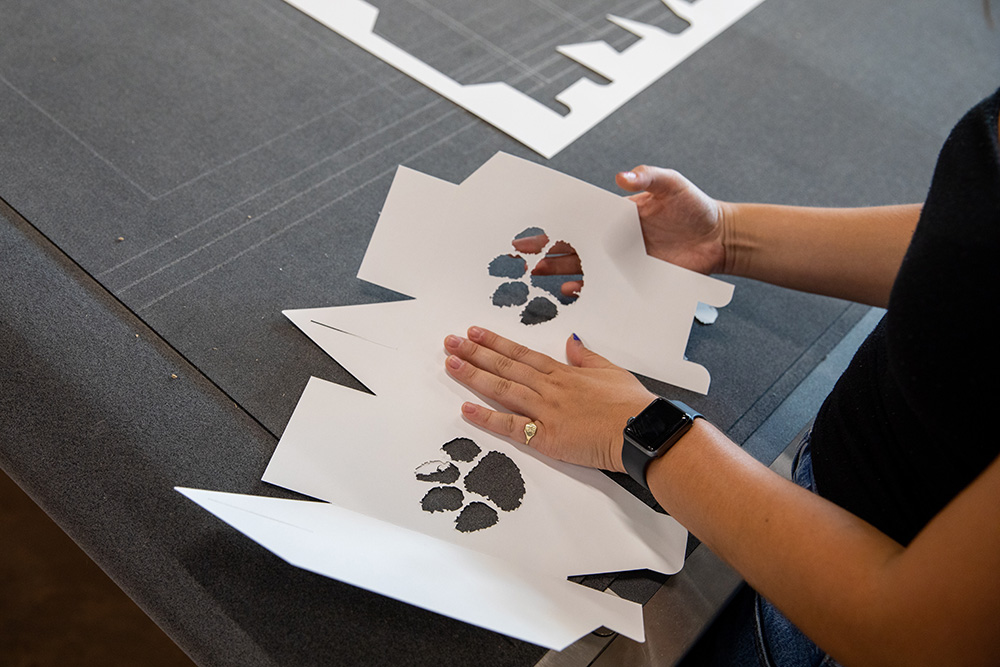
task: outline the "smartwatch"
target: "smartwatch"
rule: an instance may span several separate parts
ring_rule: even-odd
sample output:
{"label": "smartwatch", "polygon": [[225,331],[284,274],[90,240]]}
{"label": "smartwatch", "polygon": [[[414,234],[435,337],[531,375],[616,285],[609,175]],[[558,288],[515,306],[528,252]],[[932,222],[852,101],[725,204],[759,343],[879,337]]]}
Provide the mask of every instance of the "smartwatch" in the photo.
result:
{"label": "smartwatch", "polygon": [[695,419],[703,416],[682,402],[658,397],[638,415],[629,419],[623,431],[624,440],[622,454],[623,463],[629,475],[647,489],[646,471],[650,463],[667,452],[691,427]]}

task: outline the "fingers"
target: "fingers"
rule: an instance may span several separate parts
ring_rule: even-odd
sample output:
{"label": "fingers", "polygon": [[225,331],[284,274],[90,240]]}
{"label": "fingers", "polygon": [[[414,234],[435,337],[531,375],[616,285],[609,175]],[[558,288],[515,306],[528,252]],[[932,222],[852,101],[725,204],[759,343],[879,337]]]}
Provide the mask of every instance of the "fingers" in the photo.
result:
{"label": "fingers", "polygon": [[[575,275],[581,273],[582,267],[580,259],[573,247],[564,241],[556,241],[548,250],[543,258],[538,261],[532,271],[532,275]],[[549,238],[543,235],[522,238],[513,240],[513,247],[520,252],[528,254],[536,254],[541,252],[549,242]]]}
{"label": "fingers", "polygon": [[561,293],[566,297],[570,297],[577,296],[583,288],[583,280],[577,281],[565,281],[560,287]]}
{"label": "fingers", "polygon": [[559,240],[561,241],[556,241],[548,251],[546,256],[561,255],[577,255],[575,250],[568,242]]}
{"label": "fingers", "polygon": [[620,368],[602,356],[588,349],[577,335],[573,334],[567,341],[566,348],[567,357],[571,364],[578,367],[589,368]]}
{"label": "fingers", "polygon": [[518,251],[530,254],[536,254],[542,251],[549,242],[548,236],[544,235],[530,236],[512,240],[513,247]]}
{"label": "fingers", "polygon": [[478,327],[471,327],[468,331],[468,339],[479,346],[491,350],[501,356],[524,365],[542,373],[550,373],[558,366],[558,362],[546,355],[514,342],[488,330]]}
{"label": "fingers", "polygon": [[551,371],[556,364],[551,358],[483,329],[472,327],[469,331],[469,340],[450,335],[445,340],[445,348],[451,354],[446,361],[446,369],[450,375],[477,393],[514,411],[524,413],[533,405],[538,404],[538,395],[534,388],[544,374]]}
{"label": "fingers", "polygon": [[538,395],[525,385],[482,369],[467,361],[453,354],[448,357],[445,364],[447,372],[455,379],[463,384],[473,391],[513,411],[522,413],[532,406],[538,404]]}
{"label": "fingers", "polygon": [[621,188],[631,192],[648,192],[654,195],[665,196],[675,193],[685,187],[688,183],[687,179],[675,170],[641,165],[629,171],[621,172],[616,175],[616,182]]}
{"label": "fingers", "polygon": [[[537,420],[533,422],[526,417],[519,415],[497,412],[476,404],[467,402],[462,405],[462,414],[471,422],[501,436],[509,438],[517,442],[528,444],[533,447],[541,443],[544,436],[544,430]],[[529,423],[536,423],[536,432],[528,443],[525,428]]]}
{"label": "fingers", "polygon": [[638,172],[638,167],[630,171],[618,172],[615,177],[616,183],[619,187],[630,192],[640,192],[645,190],[645,181],[641,179]]}
{"label": "fingers", "polygon": [[[470,363],[476,368],[505,379],[521,384],[530,385],[532,381],[532,375],[539,371],[528,365],[520,362],[514,358],[468,340],[450,334],[445,340],[445,349],[454,356],[462,360]],[[456,370],[459,366],[452,365]]]}
{"label": "fingers", "polygon": [[535,390],[545,375],[553,371],[559,364],[549,357],[513,342],[492,332],[472,326],[469,330],[469,339],[451,335],[445,338],[445,348],[450,354],[446,361],[447,372],[457,380],[479,394],[516,412],[528,414],[531,407],[538,405],[539,395]]}
{"label": "fingers", "polygon": [[577,275],[581,273],[582,267],[579,255],[573,254],[571,255],[549,255],[539,261],[532,271],[532,275]]}

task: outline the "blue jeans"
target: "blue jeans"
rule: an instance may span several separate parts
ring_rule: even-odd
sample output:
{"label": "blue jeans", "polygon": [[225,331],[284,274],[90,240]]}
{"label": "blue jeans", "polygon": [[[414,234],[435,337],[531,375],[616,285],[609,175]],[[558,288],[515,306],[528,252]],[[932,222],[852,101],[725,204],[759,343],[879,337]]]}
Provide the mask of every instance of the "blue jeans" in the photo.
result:
{"label": "blue jeans", "polygon": [[[758,664],[762,667],[835,667],[838,663],[813,643],[776,608],[768,600],[757,594],[754,614],[755,646],[757,654],[757,662],[747,664]],[[792,471],[792,481],[816,494],[816,487],[813,472],[809,438],[808,433],[804,438],[793,462]]]}

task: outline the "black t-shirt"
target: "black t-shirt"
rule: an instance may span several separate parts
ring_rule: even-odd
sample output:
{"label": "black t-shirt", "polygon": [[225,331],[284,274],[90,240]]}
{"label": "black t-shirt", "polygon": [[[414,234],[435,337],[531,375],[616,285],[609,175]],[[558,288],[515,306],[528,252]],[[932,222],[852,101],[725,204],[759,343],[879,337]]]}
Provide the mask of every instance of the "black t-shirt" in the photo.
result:
{"label": "black t-shirt", "polygon": [[869,522],[904,545],[1000,453],[1000,389],[1000,335],[997,324],[1000,311],[1000,151],[998,147],[999,90],[971,110],[952,131],[940,154],[930,189],[915,232],[892,289],[886,315],[859,350],[816,416],[811,445],[817,491],[822,495]]}

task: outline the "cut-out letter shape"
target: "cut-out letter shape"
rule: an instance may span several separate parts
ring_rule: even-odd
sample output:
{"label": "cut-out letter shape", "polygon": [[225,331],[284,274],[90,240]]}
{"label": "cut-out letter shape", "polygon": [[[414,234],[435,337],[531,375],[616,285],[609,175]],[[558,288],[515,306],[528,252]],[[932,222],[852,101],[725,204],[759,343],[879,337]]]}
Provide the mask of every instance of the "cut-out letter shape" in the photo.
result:
{"label": "cut-out letter shape", "polygon": [[379,9],[363,0],[284,0],[289,4],[434,91],[476,115],[547,158],[552,157],[759,5],[764,0],[701,0],[693,4],[662,0],[664,6],[690,25],[675,35],[655,26],[611,15],[606,19],[639,38],[620,53],[602,40],[557,47],[559,53],[609,80],[607,84],[599,84],[586,78],[579,79],[554,98],[570,110],[564,116],[504,82],[463,85],[377,34],[376,25]]}

